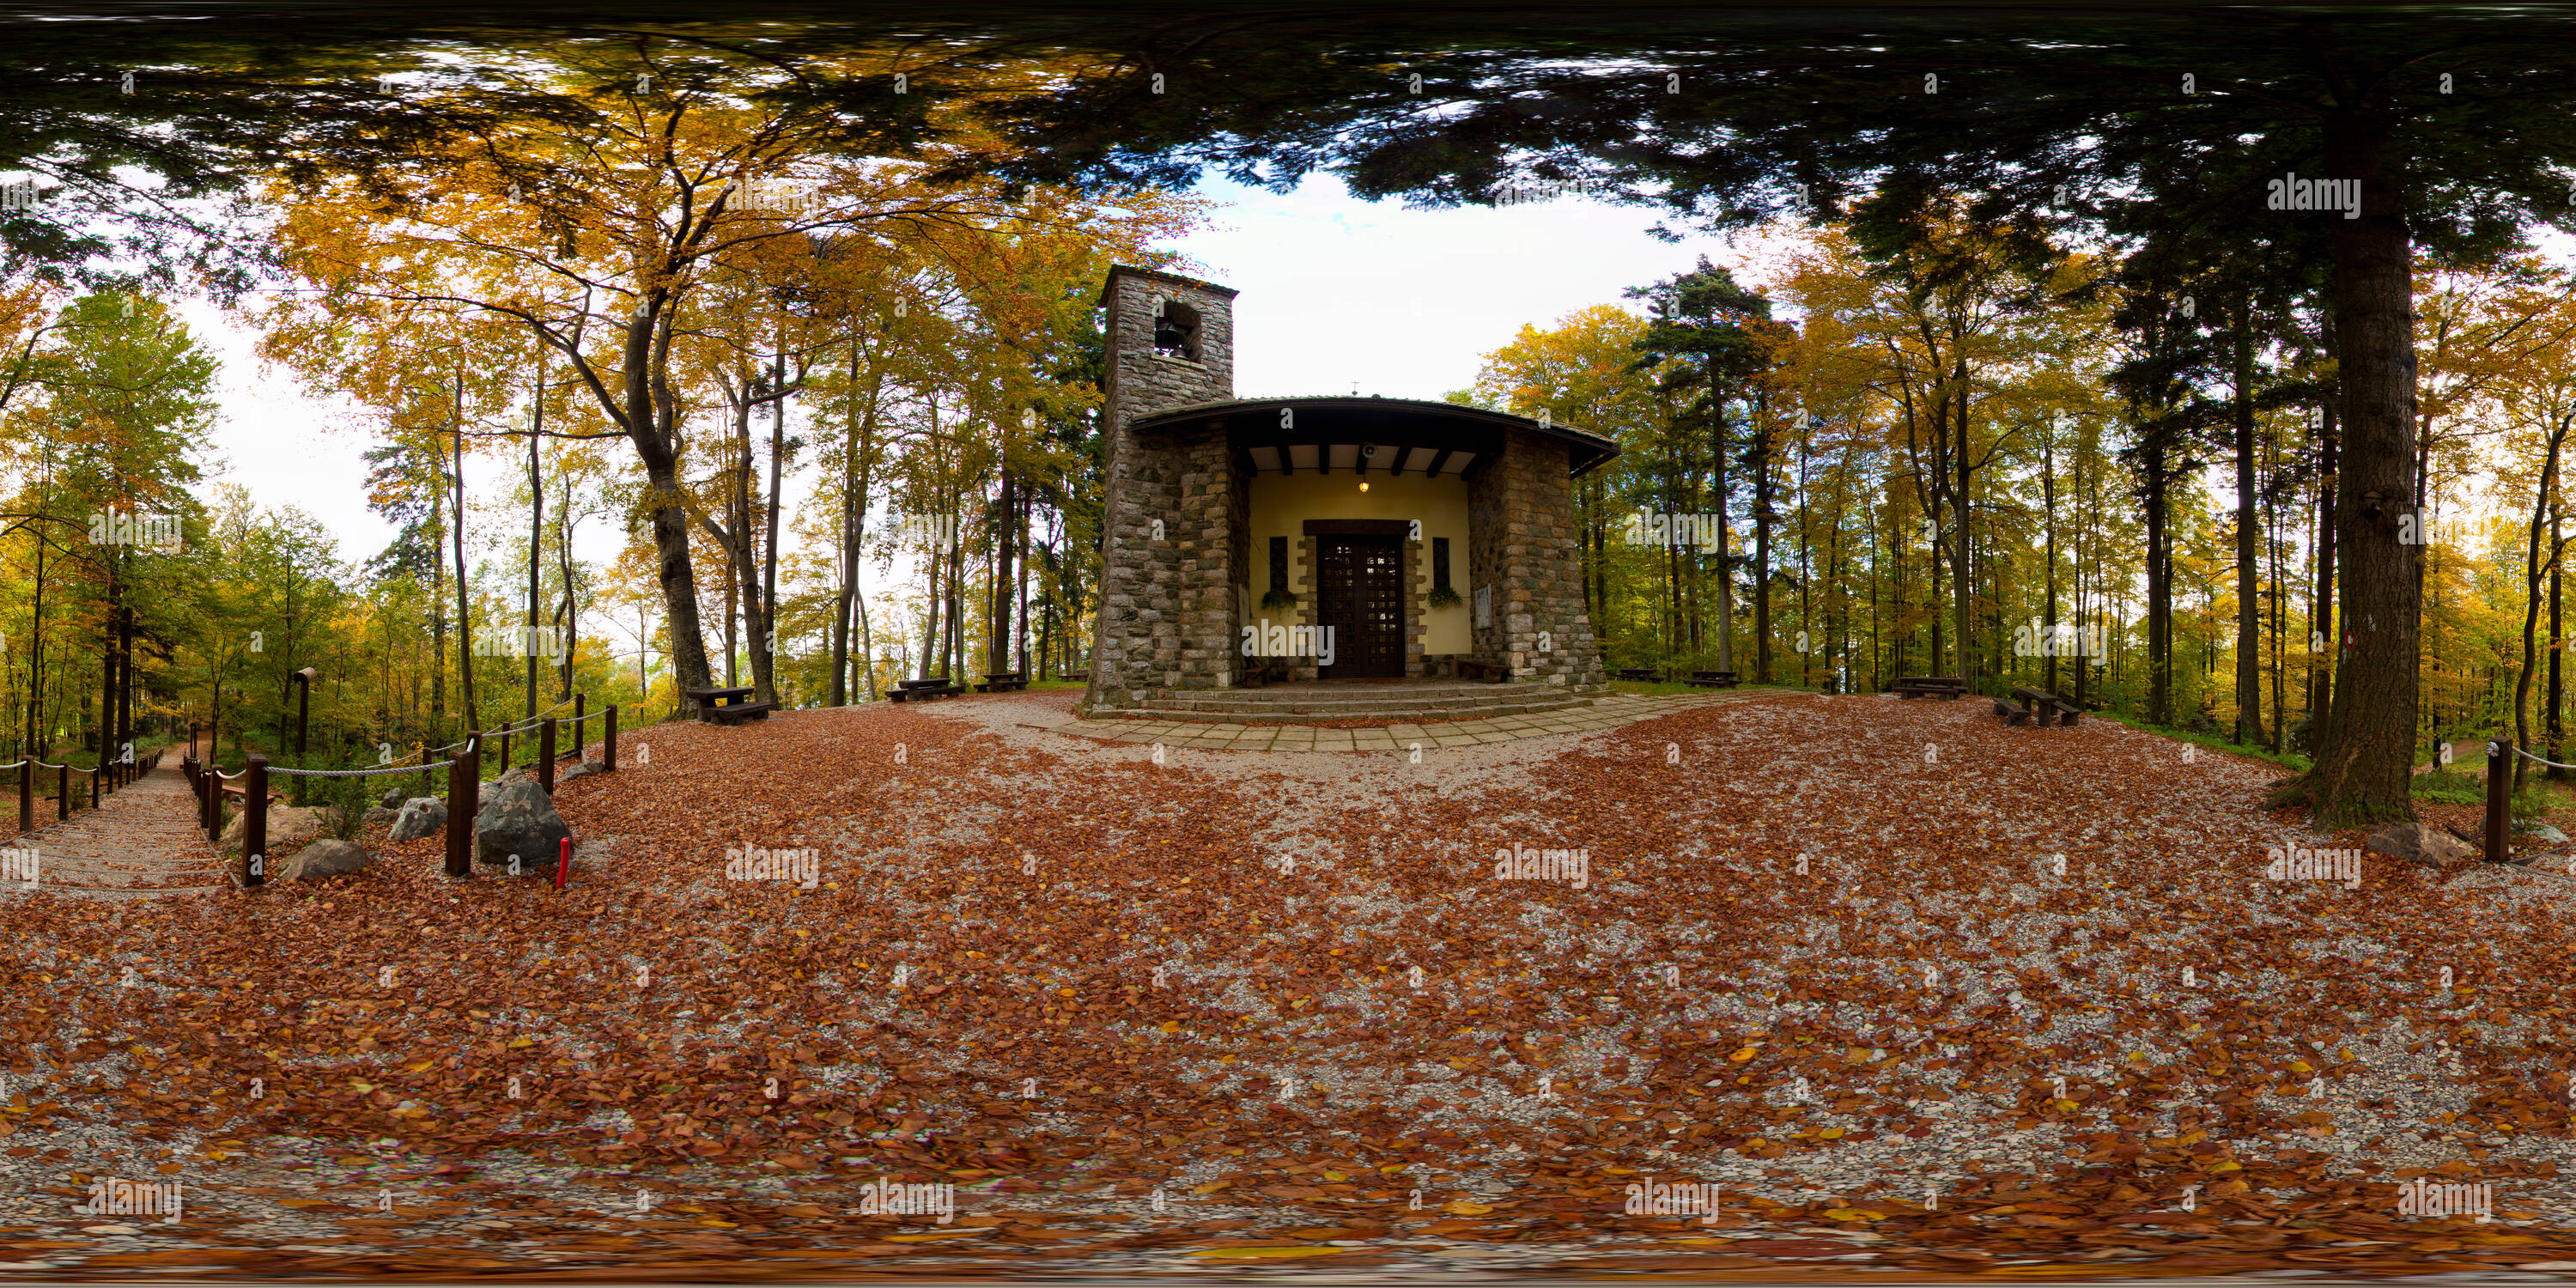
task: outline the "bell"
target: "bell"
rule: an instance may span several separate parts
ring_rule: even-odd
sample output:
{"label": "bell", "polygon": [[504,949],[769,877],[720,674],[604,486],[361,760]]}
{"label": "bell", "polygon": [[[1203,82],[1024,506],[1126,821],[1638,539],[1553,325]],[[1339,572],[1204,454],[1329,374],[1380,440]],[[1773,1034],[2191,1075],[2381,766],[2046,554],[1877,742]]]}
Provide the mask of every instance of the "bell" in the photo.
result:
{"label": "bell", "polygon": [[1178,351],[1184,347],[1184,334],[1171,319],[1157,317],[1153,337],[1154,346],[1159,350]]}

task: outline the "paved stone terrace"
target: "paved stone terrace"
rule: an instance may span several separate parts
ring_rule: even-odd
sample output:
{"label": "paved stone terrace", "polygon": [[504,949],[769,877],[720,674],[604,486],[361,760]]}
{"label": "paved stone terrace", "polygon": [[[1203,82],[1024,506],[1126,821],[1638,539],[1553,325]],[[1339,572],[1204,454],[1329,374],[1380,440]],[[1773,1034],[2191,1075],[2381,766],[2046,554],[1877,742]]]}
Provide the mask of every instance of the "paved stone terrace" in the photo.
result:
{"label": "paved stone terrace", "polygon": [[1067,712],[1027,724],[1065,734],[1110,742],[1243,751],[1400,752],[1416,741],[1427,747],[1457,747],[1599,731],[1657,716],[1761,696],[1760,692],[1726,691],[1683,695],[1606,694],[1587,706],[1558,711],[1467,720],[1390,724],[1380,728],[1348,729],[1294,725],[1187,722],[1158,719],[1086,720]]}

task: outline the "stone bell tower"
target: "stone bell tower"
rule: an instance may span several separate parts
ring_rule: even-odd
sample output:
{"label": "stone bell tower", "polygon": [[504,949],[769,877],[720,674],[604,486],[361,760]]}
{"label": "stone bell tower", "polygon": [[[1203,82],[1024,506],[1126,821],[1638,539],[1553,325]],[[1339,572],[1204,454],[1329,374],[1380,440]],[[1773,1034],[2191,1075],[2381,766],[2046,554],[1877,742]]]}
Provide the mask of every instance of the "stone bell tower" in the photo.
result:
{"label": "stone bell tower", "polygon": [[1106,309],[1103,428],[1107,446],[1102,584],[1086,710],[1129,708],[1163,690],[1229,687],[1235,674],[1236,584],[1246,554],[1239,528],[1244,500],[1224,428],[1198,424],[1131,431],[1136,422],[1179,408],[1232,401],[1232,289],[1157,270],[1115,266],[1099,300]]}

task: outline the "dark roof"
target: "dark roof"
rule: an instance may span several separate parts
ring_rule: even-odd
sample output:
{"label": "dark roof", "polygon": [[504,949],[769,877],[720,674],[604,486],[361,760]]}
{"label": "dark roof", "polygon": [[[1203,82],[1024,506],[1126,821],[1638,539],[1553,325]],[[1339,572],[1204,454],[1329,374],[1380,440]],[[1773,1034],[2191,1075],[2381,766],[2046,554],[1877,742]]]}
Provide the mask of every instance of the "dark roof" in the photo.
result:
{"label": "dark roof", "polygon": [[1123,265],[1113,265],[1105,276],[1103,289],[1096,302],[1104,306],[1109,303],[1109,293],[1117,278],[1123,274],[1176,285],[1184,285],[1216,293],[1228,299],[1235,297],[1239,293],[1232,288],[1209,282],[1159,270]]}
{"label": "dark roof", "polygon": [[[1472,406],[1436,401],[1361,396],[1316,396],[1215,401],[1173,408],[1136,418],[1128,427],[1139,430],[1168,427],[1192,420],[1230,421],[1238,447],[1247,447],[1256,436],[1262,443],[1447,442],[1469,451],[1468,440],[1493,438],[1509,428],[1563,441],[1569,448],[1569,476],[1579,476],[1619,455],[1619,444],[1607,436],[1563,424],[1544,424],[1533,418]],[[1277,430],[1275,410],[1288,407],[1301,413],[1295,429]]]}

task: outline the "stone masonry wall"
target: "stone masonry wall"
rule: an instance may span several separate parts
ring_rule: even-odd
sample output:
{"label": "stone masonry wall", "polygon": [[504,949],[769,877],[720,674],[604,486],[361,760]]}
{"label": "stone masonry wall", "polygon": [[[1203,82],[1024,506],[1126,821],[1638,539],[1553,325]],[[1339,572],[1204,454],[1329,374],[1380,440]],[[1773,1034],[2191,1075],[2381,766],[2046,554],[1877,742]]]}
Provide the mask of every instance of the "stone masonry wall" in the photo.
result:
{"label": "stone masonry wall", "polygon": [[1469,483],[1468,585],[1460,588],[1472,614],[1477,591],[1492,586],[1493,608],[1490,626],[1470,625],[1476,659],[1508,665],[1515,683],[1543,683],[1587,690],[1603,688],[1605,679],[1582,587],[1567,445],[1516,428],[1507,432],[1502,456]]}
{"label": "stone masonry wall", "polygon": [[[1232,290],[1191,279],[1121,266],[1112,270],[1103,297],[1107,311],[1103,422],[1107,449],[1102,582],[1090,680],[1083,709],[1133,707],[1161,689],[1231,684],[1235,622],[1231,457],[1220,430],[1133,435],[1129,423],[1171,408],[1232,399]],[[1185,303],[1199,314],[1199,360],[1156,354],[1153,342],[1156,296]]]}

